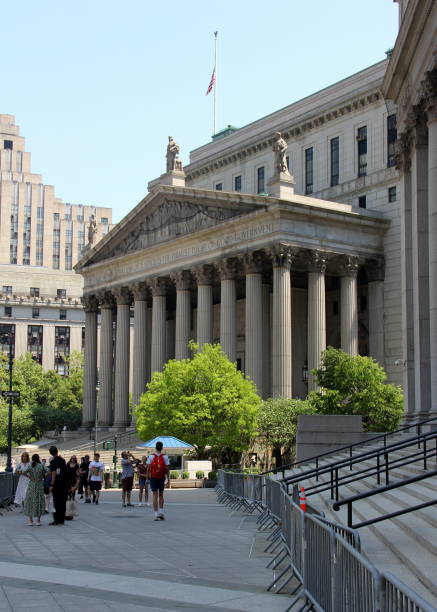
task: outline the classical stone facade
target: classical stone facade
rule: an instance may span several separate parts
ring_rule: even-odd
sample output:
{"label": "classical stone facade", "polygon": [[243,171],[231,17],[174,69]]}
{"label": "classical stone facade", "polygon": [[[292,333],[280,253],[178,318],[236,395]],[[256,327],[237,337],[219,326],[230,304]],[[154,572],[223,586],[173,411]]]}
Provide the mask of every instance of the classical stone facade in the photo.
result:
{"label": "classical stone facade", "polygon": [[12,338],[14,353],[17,357],[26,352],[31,352],[35,360],[42,364],[45,369],[55,369],[65,375],[68,371],[66,359],[73,350],[81,351],[84,343],[84,315],[81,302],[83,282],[73,271],[73,266],[86,248],[90,239],[94,243],[109,231],[112,221],[112,211],[108,208],[68,204],[55,197],[53,187],[43,184],[41,175],[32,173],[30,167],[30,153],[25,150],[25,142],[12,115],[0,115],[0,350],[8,352],[8,344]]}
{"label": "classical stone facade", "polygon": [[401,176],[402,199],[400,212],[401,220],[401,241],[400,266],[402,273],[402,322],[404,387],[407,398],[407,417],[411,419],[437,415],[437,61],[437,8],[433,0],[402,0],[400,4],[400,30],[385,76],[383,86],[384,94],[398,105],[398,142],[396,164]]}

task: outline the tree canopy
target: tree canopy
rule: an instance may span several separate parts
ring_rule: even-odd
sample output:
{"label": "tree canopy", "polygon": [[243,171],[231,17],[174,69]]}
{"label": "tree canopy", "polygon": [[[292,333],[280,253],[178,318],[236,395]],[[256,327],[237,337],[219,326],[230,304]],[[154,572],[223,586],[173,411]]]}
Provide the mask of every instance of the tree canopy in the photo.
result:
{"label": "tree canopy", "polygon": [[317,382],[322,388],[321,392],[311,392],[308,398],[315,411],[322,414],[349,414],[362,415],[364,428],[371,431],[389,431],[397,428],[403,416],[403,394],[400,387],[386,383],[387,376],[383,368],[372,358],[357,355],[353,357],[341,350],[330,347],[322,354],[322,367],[314,372]]}
{"label": "tree canopy", "polygon": [[209,455],[219,457],[236,451],[240,453],[248,448],[257,431],[257,422],[261,401],[257,393],[253,382],[246,378],[227,357],[219,345],[204,344],[201,351],[195,352],[192,359],[180,360],[170,360],[165,366],[163,372],[155,372],[137,408],[137,429],[142,440],[161,435],[174,435],[193,445],[199,459]]}
{"label": "tree canopy", "polygon": [[[82,353],[74,352],[69,358],[70,377],[63,377],[52,370],[45,372],[40,364],[34,361],[30,352],[14,360],[13,369],[13,389],[20,392],[20,397],[13,405],[13,444],[18,445],[28,442],[39,437],[47,430],[58,429],[65,425],[70,429],[74,429],[80,425],[82,409],[83,363]],[[0,397],[0,448],[5,447],[7,442],[8,404],[6,398]],[[9,380],[8,359],[0,354],[0,389],[4,390],[9,388]]]}

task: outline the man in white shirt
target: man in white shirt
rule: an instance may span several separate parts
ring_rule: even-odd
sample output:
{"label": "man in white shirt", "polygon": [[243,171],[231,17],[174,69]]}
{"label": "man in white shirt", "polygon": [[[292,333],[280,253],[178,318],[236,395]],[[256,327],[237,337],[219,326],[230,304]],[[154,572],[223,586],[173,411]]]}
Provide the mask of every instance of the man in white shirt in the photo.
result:
{"label": "man in white shirt", "polygon": [[[156,449],[155,453],[149,456],[147,461],[148,471],[148,477],[150,480],[150,486],[153,496],[153,507],[155,515],[154,519],[155,521],[164,520],[164,515],[163,511],[164,503],[164,493],[165,481],[167,480],[170,487],[169,472],[169,461],[168,456],[162,453],[163,443],[159,440],[156,444]],[[159,511],[158,508],[158,494],[159,496]]]}
{"label": "man in white shirt", "polygon": [[105,468],[104,464],[100,461],[100,457],[99,453],[94,453],[94,459],[89,465],[88,479],[93,498],[92,501],[97,505],[99,502],[100,491],[102,487],[103,475]]}

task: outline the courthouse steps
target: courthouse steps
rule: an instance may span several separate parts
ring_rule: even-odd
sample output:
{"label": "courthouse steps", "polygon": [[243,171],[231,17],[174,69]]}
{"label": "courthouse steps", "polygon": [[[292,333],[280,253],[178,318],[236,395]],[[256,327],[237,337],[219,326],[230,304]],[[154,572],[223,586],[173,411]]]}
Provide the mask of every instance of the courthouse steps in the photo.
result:
{"label": "courthouse steps", "polygon": [[[362,551],[379,569],[390,571],[412,589],[437,608],[437,585],[435,580],[437,564],[437,504],[432,506],[362,528],[358,530],[361,539]],[[437,500],[437,477],[433,477],[353,503],[353,522],[359,522],[407,508],[425,502]],[[307,497],[308,503],[322,511],[327,519],[347,525],[347,507],[343,505],[338,512],[333,510],[333,501],[330,497],[330,490]],[[340,500],[377,487],[376,476],[369,476],[361,480],[340,486],[339,491]],[[419,475],[424,473],[422,461],[394,469],[390,473],[390,483]],[[353,476],[356,471],[376,464],[375,459],[362,462],[351,471],[348,466],[338,471],[340,475]],[[303,478],[298,485],[307,488],[329,481],[329,474],[319,476],[318,484],[314,478],[308,479]],[[349,455],[344,452],[319,460],[319,467],[324,466],[341,459],[349,460]],[[316,466],[310,463],[286,472],[286,476],[296,475]],[[400,450],[390,454],[390,459],[404,457],[408,451]],[[428,470],[437,469],[435,454],[428,462]],[[377,443],[363,446],[362,452],[378,449]],[[381,473],[381,485],[385,484],[385,476]]]}

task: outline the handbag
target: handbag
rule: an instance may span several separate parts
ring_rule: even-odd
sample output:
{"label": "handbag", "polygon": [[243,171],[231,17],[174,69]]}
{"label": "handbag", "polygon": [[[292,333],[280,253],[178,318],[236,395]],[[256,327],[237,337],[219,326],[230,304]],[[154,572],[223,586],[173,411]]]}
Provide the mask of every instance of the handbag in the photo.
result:
{"label": "handbag", "polygon": [[66,503],[66,517],[70,517],[72,518],[78,516],[78,508],[76,502],[73,500],[68,500]]}

